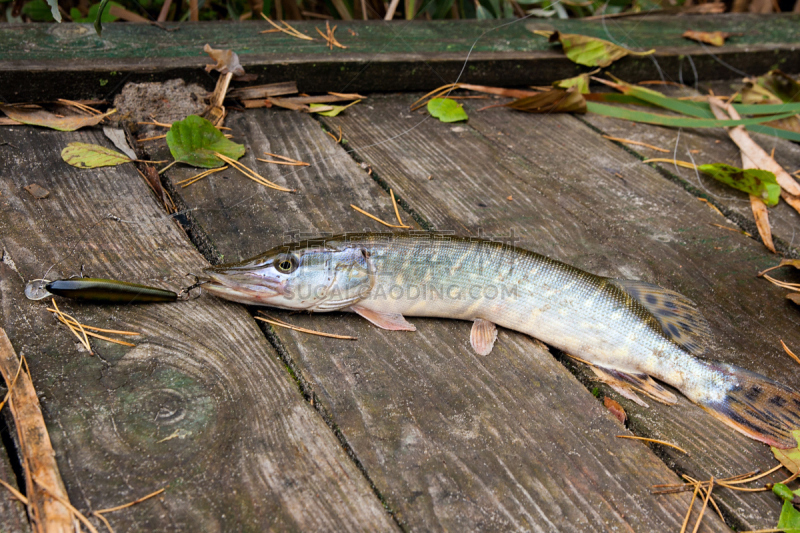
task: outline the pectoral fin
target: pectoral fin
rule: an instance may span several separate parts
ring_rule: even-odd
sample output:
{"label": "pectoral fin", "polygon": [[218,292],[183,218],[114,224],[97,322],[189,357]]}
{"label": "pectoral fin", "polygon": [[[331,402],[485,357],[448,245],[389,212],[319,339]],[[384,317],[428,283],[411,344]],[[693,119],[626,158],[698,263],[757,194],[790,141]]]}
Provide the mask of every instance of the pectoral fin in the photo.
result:
{"label": "pectoral fin", "polygon": [[355,305],[348,308],[358,314],[380,328],[388,330],[399,331],[416,331],[416,327],[412,324],[406,321],[404,317],[398,313],[384,313]]}
{"label": "pectoral fin", "polygon": [[613,369],[595,366],[591,366],[592,369],[601,381],[607,384],[625,397],[634,401],[638,404],[647,407],[647,404],[636,395],[635,391],[638,391],[655,400],[670,405],[677,403],[677,399],[675,395],[654,381],[652,378],[645,374],[633,373],[628,373]]}
{"label": "pectoral fin", "polygon": [[475,352],[483,356],[488,355],[492,350],[497,337],[497,329],[494,323],[479,318],[474,320],[470,335],[470,343]]}

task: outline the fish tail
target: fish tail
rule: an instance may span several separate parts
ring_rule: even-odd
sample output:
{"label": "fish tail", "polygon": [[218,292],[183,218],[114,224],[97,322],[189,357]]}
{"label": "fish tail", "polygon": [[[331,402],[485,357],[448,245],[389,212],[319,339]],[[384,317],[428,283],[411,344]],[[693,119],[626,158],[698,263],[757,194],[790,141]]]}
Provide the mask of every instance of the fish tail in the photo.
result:
{"label": "fish tail", "polygon": [[731,365],[713,362],[702,362],[707,371],[703,373],[707,378],[700,394],[686,394],[711,414],[733,428],[754,439],[781,449],[793,448],[799,446],[790,431],[800,428],[800,394],[788,387],[759,374]]}

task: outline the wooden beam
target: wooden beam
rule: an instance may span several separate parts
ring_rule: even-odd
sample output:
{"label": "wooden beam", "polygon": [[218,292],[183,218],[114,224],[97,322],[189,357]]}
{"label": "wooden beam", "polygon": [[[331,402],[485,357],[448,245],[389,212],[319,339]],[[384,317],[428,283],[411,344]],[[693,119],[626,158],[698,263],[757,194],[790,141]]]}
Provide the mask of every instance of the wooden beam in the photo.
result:
{"label": "wooden beam", "polygon": [[[200,52],[204,43],[235,50],[248,73],[259,75],[259,80],[250,84],[296,81],[301,92],[428,90],[458,80],[463,82],[506,87],[545,84],[586,71],[566,58],[559,47],[532,33],[533,29],[550,29],[599,37],[639,50],[658,49],[652,57],[625,57],[607,70],[630,82],[648,79],[692,80],[696,70],[705,79],[730,79],[746,73],[756,76],[777,65],[788,72],[800,71],[800,14],[768,15],[739,14],[695,17],[647,16],[602,21],[560,20],[537,21],[525,20],[502,25],[497,21],[340,21],[336,36],[348,49],[328,50],[322,40],[302,41],[281,33],[263,35],[258,32],[271,27],[265,21],[186,23],[171,26],[180,30],[167,32],[155,26],[124,23],[108,23],[100,40],[89,24],[11,24],[0,27],[0,98],[10,102],[71,98],[111,98],[126,82],[161,81],[178,77],[211,88],[214,82],[202,68],[209,60]],[[708,47],[680,37],[686,29],[727,31],[735,34],[723,48]],[[293,27],[315,37],[319,21],[292,21]],[[58,75],[59,84],[52,84],[53,75]]]}

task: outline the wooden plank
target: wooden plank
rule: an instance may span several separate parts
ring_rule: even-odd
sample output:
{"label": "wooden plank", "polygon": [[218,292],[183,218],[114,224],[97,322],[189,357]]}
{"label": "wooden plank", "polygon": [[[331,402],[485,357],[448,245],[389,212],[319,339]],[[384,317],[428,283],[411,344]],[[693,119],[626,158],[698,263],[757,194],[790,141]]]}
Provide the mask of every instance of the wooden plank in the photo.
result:
{"label": "wooden plank", "polygon": [[[426,219],[436,228],[461,228],[471,234],[510,235],[518,238],[517,244],[601,275],[648,280],[677,290],[697,302],[718,337],[712,356],[759,372],[799,388],[800,370],[780,349],[781,337],[791,346],[800,346],[800,334],[796,327],[796,310],[784,301],[782,291],[755,277],[755,273],[775,261],[758,243],[737,233],[721,231],[708,225],[720,219],[691,195],[572,117],[564,115],[540,116],[499,109],[477,112],[478,104],[466,103],[471,117],[468,124],[444,124],[407,111],[415,96],[371,98],[370,108],[355,106],[336,119],[323,119],[330,126],[341,126],[349,146]],[[681,397],[678,406],[670,407],[652,402],[647,411],[605,389],[605,393],[618,399],[632,417],[631,428],[638,434],[672,442],[690,451],[688,456],[665,447],[658,452],[676,471],[705,479],[772,467],[776,463],[767,447],[739,435]],[[721,492],[715,495],[739,529],[773,528],[779,512],[779,502],[770,494]],[[598,384],[579,369],[578,374],[590,388]],[[393,139],[391,145],[368,147],[385,139]]]}
{"label": "wooden plank", "polygon": [[[530,32],[536,28],[591,35],[641,49],[657,48],[656,61],[648,57],[625,57],[607,69],[630,82],[648,79],[692,79],[690,62],[707,79],[723,79],[741,75],[736,70],[758,75],[778,64],[786,71],[800,71],[800,59],[795,52],[800,42],[800,14],[764,15],[728,14],[702,17],[647,16],[603,21],[598,20],[498,21],[338,21],[337,37],[347,49],[328,50],[322,40],[304,41],[280,33],[263,35],[258,32],[271,28],[266,21],[171,24],[180,31],[165,31],[153,25],[113,23],[104,26],[103,38],[97,37],[90,24],[5,24],[0,29],[0,77],[4,82],[1,97],[12,102],[68,98],[110,98],[127,82],[160,81],[176,78],[213,88],[213,81],[202,68],[209,61],[201,51],[204,43],[237,51],[245,70],[260,77],[254,84],[296,80],[302,92],[428,90],[457,80],[469,83],[508,86],[544,84],[579,73],[582,68],[567,60],[560,49]],[[736,33],[724,47],[712,49],[681,37],[685,29],[726,31]],[[293,27],[314,37],[319,21],[292,21]],[[52,84],[52,74],[58,72],[59,84]],[[466,58],[470,63],[459,80]]]}
{"label": "wooden plank", "polygon": [[[692,157],[696,164],[725,163],[741,168],[741,153],[739,149],[722,129],[680,130],[644,124],[637,124],[590,113],[581,118],[608,136],[644,142],[671,151],[665,154],[646,147],[627,144],[628,149],[645,158],[672,158],[676,156],[678,160],[691,162]],[[692,170],[666,163],[654,163],[665,171],[683,182],[687,188],[710,200],[738,224],[753,235],[758,236],[747,194],[740,192]],[[781,254],[797,256],[800,245],[800,235],[796,235],[800,222],[800,214],[783,201],[768,211],[774,237],[778,239],[777,246]],[[769,153],[775,150],[775,158],[789,173],[800,168],[800,148],[797,144],[771,136],[750,132],[751,136]],[[677,91],[667,90],[668,94],[678,96],[698,94],[690,90]],[[722,219],[716,223],[726,225]]]}
{"label": "wooden plank", "polygon": [[[540,344],[525,336],[506,331],[491,358],[476,357],[469,346],[469,324],[455,321],[413,319],[419,328],[415,334],[381,331],[357,316],[344,314],[292,315],[276,311],[284,320],[318,330],[358,336],[357,343],[307,336],[277,328],[272,338],[297,370],[314,402],[335,424],[400,522],[411,530],[555,530],[568,525],[573,530],[679,530],[690,494],[660,499],[649,496],[648,485],[675,481],[676,476],[642,444],[614,438],[626,431]],[[268,151],[310,162],[313,166],[293,171],[275,167],[258,167],[268,179],[299,190],[297,196],[261,189],[235,175],[228,180],[218,174],[178,193],[225,259],[238,259],[280,243],[281,234],[290,229],[305,233],[379,228],[346,207],[352,202],[390,221],[393,217],[389,196],[323,132],[313,117],[288,111],[260,110],[230,115],[226,124],[247,141],[249,154]],[[357,115],[378,118],[367,144],[377,143],[414,127],[418,120],[393,106],[393,119],[383,131],[384,98],[374,112],[367,104]],[[369,152],[389,152],[408,161],[423,160],[436,146],[400,155],[397,145],[382,143]],[[715,516],[707,516],[704,531],[728,530]],[[194,173],[176,168],[167,172],[173,183]],[[476,214],[468,206],[460,219],[469,225]],[[456,221],[436,227],[453,230],[463,227]],[[345,147],[352,146],[350,122],[341,122],[348,127]],[[428,183],[425,174],[414,169],[413,179]],[[416,210],[417,198],[409,195],[406,199]]]}
{"label": "wooden plank", "polygon": [[[95,326],[141,332],[133,349],[94,340],[96,358],[79,351],[72,335],[45,310],[48,302],[30,302],[23,297],[24,281],[47,275],[52,279],[79,273],[82,266],[93,275],[178,289],[187,283],[186,272],[197,272],[207,265],[173,220],[163,213],[133,166],[80,171],[63,163],[59,150],[72,140],[107,145],[100,131],[65,133],[15,126],[0,132],[5,143],[0,169],[0,244],[6,261],[0,265],[0,302],[3,326],[16,349],[27,357],[69,497],[78,509],[98,509],[122,504],[166,486],[165,495],[108,516],[118,529],[211,531],[219,529],[288,530],[393,530],[394,524],[362,475],[317,413],[310,407],[250,316],[241,307],[207,297],[173,304],[102,306],[61,301],[61,307],[79,320]],[[45,200],[35,200],[22,187],[34,181],[51,192]]]}

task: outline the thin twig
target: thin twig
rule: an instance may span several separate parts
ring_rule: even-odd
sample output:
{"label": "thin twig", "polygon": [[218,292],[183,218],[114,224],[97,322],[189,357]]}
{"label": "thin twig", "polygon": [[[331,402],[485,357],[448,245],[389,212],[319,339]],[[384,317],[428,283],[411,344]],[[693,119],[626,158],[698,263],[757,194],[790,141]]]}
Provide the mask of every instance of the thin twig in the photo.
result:
{"label": "thin twig", "polygon": [[341,126],[338,127],[339,131],[339,135],[338,138],[335,136],[330,132],[326,131],[327,134],[333,138],[336,143],[340,143],[343,137],[342,130]]}
{"label": "thin twig", "polygon": [[635,436],[623,435],[616,435],[617,438],[632,439],[661,444],[678,450],[688,455],[690,453],[682,448],[676,445],[660,440],[654,439]]}
{"label": "thin twig", "polygon": [[64,99],[59,98],[56,102],[62,103],[66,105],[72,106],[84,111],[93,115],[98,115],[102,114],[102,112],[90,106],[75,101]]}
{"label": "thin twig", "polygon": [[92,513],[99,515],[101,514],[113,512],[130,507],[151,498],[156,496],[164,492],[167,487],[165,487],[160,489],[138,499],[128,503],[110,508],[101,509]]}
{"label": "thin twig", "polygon": [[325,337],[347,340],[359,340],[355,337],[321,332],[292,325],[278,320],[273,317],[266,318],[262,317],[255,317],[256,319],[276,326],[283,327],[296,331]]}
{"label": "thin twig", "polygon": [[98,514],[95,512],[93,512],[92,515],[101,520],[109,531],[111,533],[115,533],[115,532],[108,520],[102,514]]}
{"label": "thin twig", "polygon": [[409,229],[411,226],[401,225],[394,225],[386,222],[363,210],[352,204],[351,203],[351,208],[364,215],[388,227],[392,228],[405,229]]}
{"label": "thin twig", "polygon": [[602,135],[606,139],[622,143],[636,145],[646,147],[662,153],[670,153],[670,150],[665,149],[654,146],[643,142],[632,140],[614,137],[607,135]]}
{"label": "thin twig", "polygon": [[[733,228],[731,228],[718,224],[713,223],[709,225],[716,227],[727,230],[741,233],[749,237],[752,237],[752,235],[745,231],[739,229]],[[709,203],[709,206],[710,204],[713,208],[713,205]],[[705,200],[707,203],[707,200],[703,199],[700,200]],[[717,211],[719,211],[718,208]]]}
{"label": "thin twig", "polygon": [[162,135],[161,135],[150,137],[137,139],[137,142],[141,143],[149,141],[162,139],[166,138],[166,134]]}

